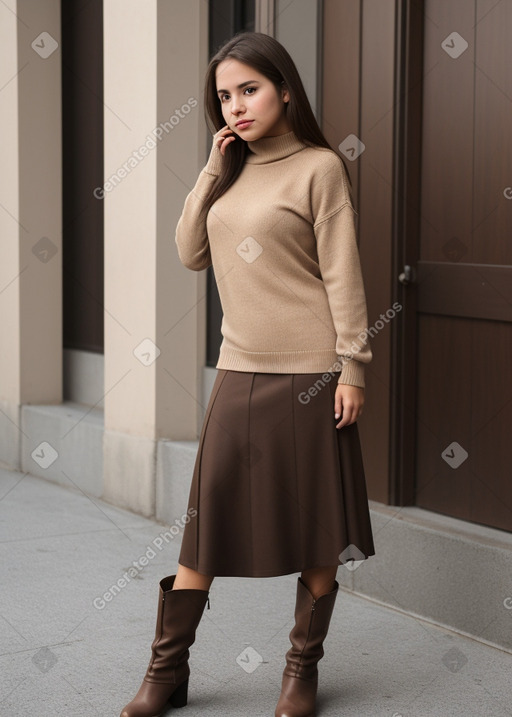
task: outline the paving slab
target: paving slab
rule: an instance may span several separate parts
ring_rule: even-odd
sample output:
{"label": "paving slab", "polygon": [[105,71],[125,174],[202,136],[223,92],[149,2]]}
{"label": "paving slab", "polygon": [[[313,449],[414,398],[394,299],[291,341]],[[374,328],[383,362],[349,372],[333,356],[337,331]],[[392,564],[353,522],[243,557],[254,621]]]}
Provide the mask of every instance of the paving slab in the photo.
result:
{"label": "paving slab", "polygon": [[[26,474],[0,469],[0,556],[3,573],[0,588],[0,715],[7,717],[116,717],[136,692],[147,666],[155,624],[159,579],[176,572],[181,536],[167,526],[115,507],[78,491]],[[511,654],[342,589],[337,600],[319,671],[318,717],[472,717],[512,715]],[[183,717],[202,715],[273,717],[293,618],[297,574],[270,578],[215,578],[210,593],[210,609],[205,609],[190,656],[191,673],[188,706],[177,714]],[[250,672],[236,661],[245,650],[258,655]]]}

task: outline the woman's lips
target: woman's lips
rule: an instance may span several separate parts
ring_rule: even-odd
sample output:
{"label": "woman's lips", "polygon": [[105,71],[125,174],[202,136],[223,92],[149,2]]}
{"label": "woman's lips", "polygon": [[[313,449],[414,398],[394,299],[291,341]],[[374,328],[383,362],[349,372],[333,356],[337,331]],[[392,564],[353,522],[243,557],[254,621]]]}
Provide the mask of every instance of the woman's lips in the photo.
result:
{"label": "woman's lips", "polygon": [[240,130],[243,129],[247,128],[252,124],[253,120],[247,120],[249,121],[244,121],[236,125],[236,128]]}

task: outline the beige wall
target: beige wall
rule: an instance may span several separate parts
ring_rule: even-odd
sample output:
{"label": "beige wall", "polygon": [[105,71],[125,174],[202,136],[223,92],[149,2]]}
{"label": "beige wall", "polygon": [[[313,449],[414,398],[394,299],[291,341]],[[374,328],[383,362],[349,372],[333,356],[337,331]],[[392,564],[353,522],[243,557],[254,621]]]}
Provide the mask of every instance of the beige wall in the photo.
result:
{"label": "beige wall", "polygon": [[6,465],[18,465],[22,438],[20,419],[20,404],[59,403],[62,398],[62,323],[61,166],[60,0],[20,2],[8,0],[0,4],[1,59],[0,64],[0,127],[2,166],[0,177],[0,324],[1,328],[0,359],[0,458]]}

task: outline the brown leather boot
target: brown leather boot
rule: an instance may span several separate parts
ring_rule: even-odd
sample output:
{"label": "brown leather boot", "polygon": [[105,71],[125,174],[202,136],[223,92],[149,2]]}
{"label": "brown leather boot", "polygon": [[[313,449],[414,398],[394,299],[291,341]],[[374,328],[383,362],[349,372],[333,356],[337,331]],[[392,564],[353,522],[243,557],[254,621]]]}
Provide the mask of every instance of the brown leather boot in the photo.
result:
{"label": "brown leather boot", "polygon": [[291,647],[286,655],[286,666],[283,673],[281,694],[275,712],[275,717],[316,717],[316,699],[318,680],[317,662],[324,656],[323,642],[327,634],[340,583],[335,580],[333,590],[315,600],[301,577],[298,577],[295,613],[295,624],[290,634]]}
{"label": "brown leather boot", "polygon": [[196,630],[201,618],[207,601],[209,607],[209,591],[190,589],[171,590],[176,576],[172,575],[161,580],[155,637],[152,646],[152,656],[141,686],[136,696],[121,712],[121,717],[158,717],[171,705],[176,708],[185,706],[187,702],[188,685],[190,670],[188,663],[189,647],[194,643]]}

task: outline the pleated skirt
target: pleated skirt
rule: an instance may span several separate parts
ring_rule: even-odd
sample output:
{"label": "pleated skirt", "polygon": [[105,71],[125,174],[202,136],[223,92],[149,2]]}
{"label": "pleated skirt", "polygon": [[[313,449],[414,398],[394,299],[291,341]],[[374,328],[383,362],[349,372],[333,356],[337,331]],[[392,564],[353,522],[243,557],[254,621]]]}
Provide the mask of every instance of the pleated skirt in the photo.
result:
{"label": "pleated skirt", "polygon": [[190,489],[188,508],[189,521],[185,525],[178,563],[204,574],[214,576],[269,577],[289,574],[315,567],[345,565],[354,569],[356,562],[375,554],[362,455],[357,422],[337,429],[334,414],[334,400],[339,371],[326,381],[326,374],[277,374],[217,369],[217,374],[205,414]]}

